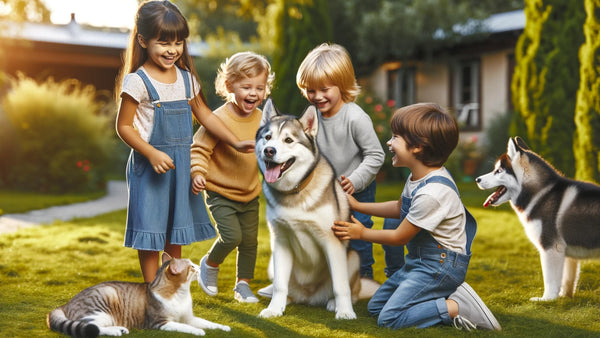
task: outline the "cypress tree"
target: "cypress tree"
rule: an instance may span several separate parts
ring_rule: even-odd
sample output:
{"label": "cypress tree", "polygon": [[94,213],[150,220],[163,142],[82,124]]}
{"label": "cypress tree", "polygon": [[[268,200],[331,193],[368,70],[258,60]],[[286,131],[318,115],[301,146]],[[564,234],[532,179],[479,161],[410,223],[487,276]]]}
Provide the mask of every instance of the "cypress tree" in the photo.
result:
{"label": "cypress tree", "polygon": [[276,28],[275,39],[275,49],[273,55],[273,68],[276,76],[275,87],[272,92],[272,96],[276,105],[282,113],[301,114],[309,103],[302,95],[296,84],[296,74],[299,66],[308,52],[321,43],[331,41],[333,36],[331,22],[329,17],[327,0],[299,0],[291,1],[277,0],[279,7],[278,15],[275,21]]}
{"label": "cypress tree", "polygon": [[531,148],[568,176],[574,175],[574,154],[570,151],[565,151],[565,145],[573,144],[575,128],[574,115],[577,90],[579,86],[579,67],[578,50],[584,41],[583,28],[585,13],[582,1],[546,0],[525,0],[526,26],[517,44],[515,55],[517,64],[512,82],[512,94],[515,111],[511,134],[523,136]]}
{"label": "cypress tree", "polygon": [[600,22],[600,0],[585,0],[586,20],[584,26],[585,42],[580,51],[580,82],[575,113],[575,120],[576,130],[573,148],[576,161],[576,178],[582,180],[600,182],[600,64]]}

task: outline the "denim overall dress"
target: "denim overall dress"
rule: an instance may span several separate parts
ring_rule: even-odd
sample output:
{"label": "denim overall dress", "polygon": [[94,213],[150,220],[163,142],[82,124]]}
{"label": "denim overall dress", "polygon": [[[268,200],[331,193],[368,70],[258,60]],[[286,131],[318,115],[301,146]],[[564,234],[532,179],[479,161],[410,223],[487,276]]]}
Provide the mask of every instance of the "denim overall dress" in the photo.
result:
{"label": "denim overall dress", "polygon": [[190,161],[190,149],[193,135],[192,114],[191,107],[188,102],[192,98],[188,72],[178,68],[184,78],[186,99],[182,100],[161,102],[158,93],[145,73],[140,68],[136,73],[142,78],[154,107],[154,124],[148,143],[169,155],[174,160],[175,169],[160,175],[154,171],[147,158],[135,151],[131,151],[127,165],[126,173],[129,195],[126,232],[124,246],[140,250],[160,251],[164,249],[167,239],[171,244],[182,245],[215,237],[216,233],[208,215],[202,195],[194,195],[191,190]]}
{"label": "denim overall dress", "polygon": [[[464,282],[471,255],[471,245],[476,232],[477,225],[475,220],[465,207],[466,221],[466,255],[446,249],[433,238],[427,230],[421,230],[406,246],[408,250],[403,267],[397,271],[378,289],[369,302],[368,309],[371,315],[378,316],[378,325],[393,328],[416,327],[423,328],[442,323],[451,324],[451,319],[448,314],[445,300],[451,294]],[[412,192],[410,197],[402,197],[401,220],[406,217],[415,193],[426,184],[433,183],[440,183],[449,186],[458,194],[458,190],[453,182],[445,176],[432,176],[423,182]]]}

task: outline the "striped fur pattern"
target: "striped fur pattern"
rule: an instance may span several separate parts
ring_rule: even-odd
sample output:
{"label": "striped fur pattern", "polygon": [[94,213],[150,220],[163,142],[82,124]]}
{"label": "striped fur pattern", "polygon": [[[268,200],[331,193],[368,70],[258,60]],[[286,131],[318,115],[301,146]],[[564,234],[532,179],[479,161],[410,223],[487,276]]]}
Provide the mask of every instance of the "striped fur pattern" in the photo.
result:
{"label": "striped fur pattern", "polygon": [[529,239],[539,252],[541,261],[544,284],[544,292],[542,297],[532,297],[533,301],[549,301],[561,296],[570,297],[574,294],[579,276],[581,259],[600,259],[600,186],[591,183],[573,180],[565,177],[553,168],[550,164],[537,154],[530,150],[521,138],[516,137],[509,140],[507,150],[497,161],[493,171],[477,178],[476,181],[480,189],[496,189],[485,201],[484,206],[501,204],[509,201],[520,220]]}
{"label": "striped fur pattern", "polygon": [[217,329],[229,331],[229,327],[211,322],[194,316],[192,308],[192,300],[190,290],[190,283],[198,278],[199,268],[188,259],[171,259],[167,255],[163,255],[163,264],[157,272],[155,279],[150,283],[137,283],[116,281],[104,282],[85,289],[76,295],[66,304],[55,309],[48,314],[47,319],[48,327],[57,332],[76,337],[95,337],[99,335],[118,336],[129,333],[130,329],[151,329],[180,332],[198,335],[205,335],[204,329]]}

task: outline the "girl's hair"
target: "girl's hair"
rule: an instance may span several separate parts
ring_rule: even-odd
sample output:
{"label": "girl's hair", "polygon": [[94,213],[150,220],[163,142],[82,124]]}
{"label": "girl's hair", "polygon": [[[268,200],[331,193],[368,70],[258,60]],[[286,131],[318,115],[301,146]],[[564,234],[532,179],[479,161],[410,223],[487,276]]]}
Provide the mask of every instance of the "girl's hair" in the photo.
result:
{"label": "girl's hair", "polygon": [[431,167],[442,166],[458,144],[459,132],[458,125],[454,117],[444,111],[439,105],[432,103],[419,103],[400,108],[395,111],[390,123],[393,134],[402,137],[406,143],[407,149],[411,149],[417,147],[422,147],[422,151],[416,154],[416,158],[421,161],[424,165]]}
{"label": "girl's hair", "polygon": [[188,50],[187,39],[190,33],[187,21],[176,5],[167,0],[161,1],[147,1],[140,5],[135,17],[135,25],[131,33],[128,47],[125,53],[125,58],[123,66],[117,81],[117,89],[115,93],[118,98],[123,79],[126,74],[134,72],[146,62],[148,58],[147,50],[140,45],[138,38],[138,34],[146,41],[156,38],[165,41],[183,41],[183,53],[176,63],[177,66],[192,73],[192,82],[197,77],[192,58]]}
{"label": "girl's hair", "polygon": [[332,44],[324,43],[311,50],[301,64],[298,70],[296,78],[296,82],[305,97],[308,98],[307,93],[307,89],[314,89],[323,88],[325,84],[330,84],[338,87],[341,93],[343,102],[353,102],[360,92],[360,86],[358,86],[350,57],[345,48],[337,44]]}
{"label": "girl's hair", "polygon": [[267,85],[265,89],[265,97],[269,96],[274,80],[274,73],[271,72],[271,66],[265,57],[249,51],[237,53],[228,58],[220,65],[215,82],[215,92],[226,100],[231,100],[231,94],[226,87],[245,78],[250,78],[258,76],[264,73],[267,73]]}

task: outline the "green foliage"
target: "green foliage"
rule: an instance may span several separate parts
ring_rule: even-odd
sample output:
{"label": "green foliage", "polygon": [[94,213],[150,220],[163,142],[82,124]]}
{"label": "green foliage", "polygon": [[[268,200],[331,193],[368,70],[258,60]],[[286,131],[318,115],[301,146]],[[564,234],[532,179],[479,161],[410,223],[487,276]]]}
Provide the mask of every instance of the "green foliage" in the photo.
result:
{"label": "green foliage", "polygon": [[584,25],[585,42],[579,52],[579,56],[581,64],[580,73],[580,80],[575,115],[576,132],[573,147],[576,164],[575,178],[582,180],[600,182],[600,82],[600,60],[598,56],[600,52],[600,5],[597,1],[585,0],[585,7],[587,15]]}
{"label": "green foliage", "polygon": [[512,96],[517,120],[512,130],[514,135],[522,135],[533,149],[537,149],[542,156],[567,175],[571,177],[574,173],[574,158],[571,151],[565,151],[565,145],[573,144],[573,137],[575,128],[574,117],[576,94],[579,84],[579,61],[577,53],[584,39],[582,26],[585,18],[583,3],[579,1],[545,0],[527,0],[525,11],[527,22],[525,29],[518,42],[516,49],[516,66],[512,84]]}
{"label": "green foliage", "polygon": [[331,41],[332,37],[331,22],[328,13],[327,0],[300,0],[290,1],[276,0],[279,7],[274,24],[277,29],[274,39],[276,47],[273,56],[272,66],[276,79],[272,94],[275,103],[282,113],[299,114],[303,112],[308,103],[296,85],[296,77],[297,71],[302,61],[309,51],[321,43]]}
{"label": "green foliage", "polygon": [[8,122],[4,128],[9,128],[10,132],[2,133],[2,144],[10,144],[12,151],[0,154],[1,171],[0,184],[6,188],[47,192],[78,192],[103,188],[109,160],[109,151],[113,143],[112,125],[108,117],[98,115],[102,104],[96,101],[96,92],[93,86],[82,86],[77,80],[67,80],[57,83],[51,78],[41,84],[21,75],[12,81],[12,88],[3,101],[3,108]]}
{"label": "green foliage", "polygon": [[[60,337],[46,328],[45,317],[50,310],[65,303],[78,292],[89,286],[106,280],[142,281],[136,250],[122,247],[126,212],[119,211],[98,217],[68,222],[57,222],[53,225],[23,229],[15,233],[0,235],[0,256],[5,258],[0,265],[0,305],[2,337]],[[473,244],[473,254],[466,280],[477,292],[498,319],[503,328],[502,332],[479,331],[469,334],[474,336],[543,337],[587,337],[600,335],[600,325],[598,319],[600,261],[583,261],[578,290],[573,299],[561,299],[550,302],[529,302],[529,297],[540,296],[543,291],[542,274],[537,251],[527,238],[515,214],[506,205],[492,210],[479,207],[489,192],[478,191],[474,183],[458,184],[462,198],[478,222],[478,232]],[[234,337],[414,337],[464,337],[466,332],[442,325],[426,329],[413,329],[391,330],[378,327],[375,319],[368,314],[366,301],[360,301],[353,307],[359,317],[355,320],[334,320],[334,314],[324,308],[293,304],[288,306],[283,317],[263,320],[257,316],[268,304],[268,300],[260,297],[258,304],[242,304],[234,300],[232,291],[235,281],[236,254],[230,254],[221,266],[218,283],[220,293],[215,297],[206,296],[195,281],[191,287],[195,315],[209,320],[230,325],[233,330],[226,335]],[[264,203],[261,202],[259,233],[258,255],[254,278],[250,285],[254,291],[269,284],[267,269],[270,253],[269,235],[264,216]],[[212,239],[184,247],[182,255],[197,263],[212,245]],[[380,184],[377,193],[377,201],[397,199],[402,188],[400,184]],[[383,274],[384,260],[381,245],[374,245],[376,281],[386,281]],[[182,334],[162,331],[147,331],[133,330],[128,337],[186,337]],[[222,337],[224,332],[207,329],[207,337]],[[375,218],[375,228],[380,229],[382,225],[381,219]]]}

